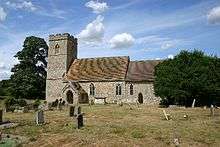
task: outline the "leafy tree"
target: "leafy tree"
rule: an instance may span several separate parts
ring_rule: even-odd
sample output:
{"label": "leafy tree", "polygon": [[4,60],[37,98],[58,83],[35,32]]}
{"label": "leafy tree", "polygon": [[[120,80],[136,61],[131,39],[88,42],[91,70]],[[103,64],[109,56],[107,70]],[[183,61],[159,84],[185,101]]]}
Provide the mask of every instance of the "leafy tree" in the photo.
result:
{"label": "leafy tree", "polygon": [[198,105],[209,105],[212,103],[219,103],[220,101],[220,59],[216,57],[208,56],[204,55],[201,51],[196,50],[192,52],[183,51],[173,59],[166,60],[157,65],[155,69],[155,77],[154,86],[156,95],[161,97],[162,99],[161,103],[166,105],[173,104],[183,105],[187,106],[191,106],[193,99],[196,99]]}
{"label": "leafy tree", "polygon": [[10,90],[11,92],[10,85],[10,80],[4,80],[0,81],[0,96],[10,96]]}
{"label": "leafy tree", "polygon": [[44,98],[45,96],[46,75],[47,59],[48,51],[48,47],[44,39],[32,36],[31,37],[27,37],[24,42],[22,51],[16,52],[18,53],[14,56],[19,59],[19,64],[15,65],[11,71],[15,74],[12,74],[11,79],[11,83],[12,95],[17,98],[24,98],[29,99],[40,98]]}

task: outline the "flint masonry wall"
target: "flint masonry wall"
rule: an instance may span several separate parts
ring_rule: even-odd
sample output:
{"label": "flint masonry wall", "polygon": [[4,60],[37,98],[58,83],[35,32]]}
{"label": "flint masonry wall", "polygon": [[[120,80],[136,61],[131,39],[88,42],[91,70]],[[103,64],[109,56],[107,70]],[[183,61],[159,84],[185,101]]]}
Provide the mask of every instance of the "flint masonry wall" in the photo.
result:
{"label": "flint masonry wall", "polygon": [[[106,102],[109,103],[115,103],[120,100],[123,100],[125,96],[125,82],[121,81],[116,81],[118,82],[80,82],[81,87],[87,92],[90,100],[93,99],[95,98],[93,97],[106,97]],[[120,84],[122,88],[122,95],[116,95],[116,85],[119,84]],[[95,95],[93,96],[89,95],[90,93],[90,84],[93,83],[95,87]]]}
{"label": "flint masonry wall", "polygon": [[[148,104],[159,104],[160,98],[155,96],[154,91],[153,83],[143,82],[126,82],[126,98],[128,103],[133,103],[137,102],[139,93],[142,93],[143,97],[143,103]],[[133,95],[130,94],[130,87],[131,83],[133,86]]]}
{"label": "flint masonry wall", "polygon": [[[141,93],[142,93],[143,97],[143,103],[148,104],[158,104],[160,100],[160,98],[156,97],[154,94],[153,83],[141,82],[123,82],[125,81],[120,82],[116,81],[117,82],[80,82],[81,87],[88,93],[89,99],[94,99],[94,96],[89,95],[90,91],[90,84],[93,83],[95,87],[95,97],[107,97],[106,101],[108,102],[106,103],[113,103],[119,101],[121,101],[125,103],[136,103],[138,99],[138,94]],[[116,86],[117,84],[121,84],[122,90],[122,95],[116,95]],[[130,95],[130,85],[133,84],[133,95]]]}
{"label": "flint masonry wall", "polygon": [[50,35],[49,37],[49,41],[48,60],[47,74],[46,89],[46,100],[49,102],[62,98],[62,89],[65,85],[62,80],[62,77],[64,74],[68,69],[71,62],[76,58],[77,58],[77,39],[70,35],[66,33],[64,34]]}

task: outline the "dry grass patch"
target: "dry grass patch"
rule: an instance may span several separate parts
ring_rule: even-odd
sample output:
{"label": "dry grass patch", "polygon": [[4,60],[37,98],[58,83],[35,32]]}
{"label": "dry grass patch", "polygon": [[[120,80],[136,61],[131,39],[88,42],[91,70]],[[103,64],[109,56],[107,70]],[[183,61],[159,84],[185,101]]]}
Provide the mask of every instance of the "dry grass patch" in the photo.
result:
{"label": "dry grass patch", "polygon": [[[215,110],[216,117],[210,117],[210,113],[209,109],[195,108],[196,109],[170,108],[166,109],[167,113],[171,114],[173,120],[166,121],[163,115],[162,108],[159,108],[150,106],[142,105],[138,108],[134,106],[134,110],[130,110],[129,106],[125,105],[122,107],[115,105],[93,105],[95,106],[82,105],[82,110],[85,114],[85,127],[77,131],[73,118],[68,117],[68,113],[67,109],[62,111],[49,111],[45,112],[45,119],[47,123],[42,126],[36,126],[34,121],[35,113],[6,113],[5,119],[19,123],[20,124],[17,128],[3,130],[3,132],[12,134],[25,136],[29,138],[29,142],[24,146],[30,146],[34,147],[45,146],[57,147],[64,146],[130,146],[168,146],[173,145],[173,141],[174,137],[179,137],[181,146],[220,146],[220,110]],[[185,120],[183,117],[184,113],[189,115],[189,119]]]}

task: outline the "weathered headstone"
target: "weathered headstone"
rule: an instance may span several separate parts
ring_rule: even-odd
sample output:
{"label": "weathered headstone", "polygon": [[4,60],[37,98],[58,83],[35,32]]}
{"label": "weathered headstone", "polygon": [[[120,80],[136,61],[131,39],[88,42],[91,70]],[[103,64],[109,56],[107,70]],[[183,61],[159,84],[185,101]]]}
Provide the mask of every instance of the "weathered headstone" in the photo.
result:
{"label": "weathered headstone", "polygon": [[36,112],[36,124],[39,125],[43,124],[44,122],[44,111],[42,110],[40,110]]}
{"label": "weathered headstone", "polygon": [[195,106],[195,101],[197,100],[193,99],[192,108],[196,107]]}
{"label": "weathered headstone", "polygon": [[0,123],[4,122],[3,121],[3,111],[4,110],[0,109]]}
{"label": "weathered headstone", "polygon": [[82,126],[83,128],[83,114],[79,114],[76,116],[77,122],[77,127],[79,130]]}
{"label": "weathered headstone", "polygon": [[23,113],[28,113],[29,111],[28,107],[26,106],[24,106],[23,109]]}
{"label": "weathered headstone", "polygon": [[81,115],[81,107],[79,106],[75,106],[74,115],[75,116],[79,115],[80,113]]}
{"label": "weathered headstone", "polygon": [[184,117],[184,119],[188,120],[188,115],[186,114],[182,117]]}
{"label": "weathered headstone", "polygon": [[70,106],[69,111],[69,116],[72,117],[74,116],[74,112],[75,108],[74,106]]}
{"label": "weathered headstone", "polygon": [[180,145],[179,139],[178,138],[174,138],[174,143],[175,147],[179,147]]}
{"label": "weathered headstone", "polygon": [[165,110],[163,110],[163,113],[166,119],[166,120],[170,120],[171,118],[170,114],[167,114]]}
{"label": "weathered headstone", "polygon": [[210,108],[211,116],[214,116],[214,109],[215,109],[213,105],[212,104]]}

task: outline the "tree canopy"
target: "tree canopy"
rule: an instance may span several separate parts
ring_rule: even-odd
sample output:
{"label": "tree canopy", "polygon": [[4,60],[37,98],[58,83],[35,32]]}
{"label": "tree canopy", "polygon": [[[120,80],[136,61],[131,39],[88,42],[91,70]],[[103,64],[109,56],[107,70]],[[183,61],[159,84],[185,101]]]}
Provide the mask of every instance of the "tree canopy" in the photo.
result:
{"label": "tree canopy", "polygon": [[191,52],[187,51],[181,51],[179,55],[175,56],[174,59],[169,59],[162,62],[156,66],[155,71],[155,76],[154,87],[156,95],[162,98],[161,104],[174,104],[181,105],[190,106],[195,98],[197,106],[205,105],[209,105],[213,103],[220,103],[220,60],[218,57],[208,56],[202,52],[197,50]]}
{"label": "tree canopy", "polygon": [[15,57],[18,58],[19,62],[18,64],[14,66],[11,70],[13,73],[10,79],[11,93],[14,97],[19,98],[33,99],[36,98],[44,98],[45,96],[46,76],[47,58],[48,52],[48,48],[47,44],[44,40],[44,39],[32,36],[26,38],[23,45],[23,49],[16,54]]}

